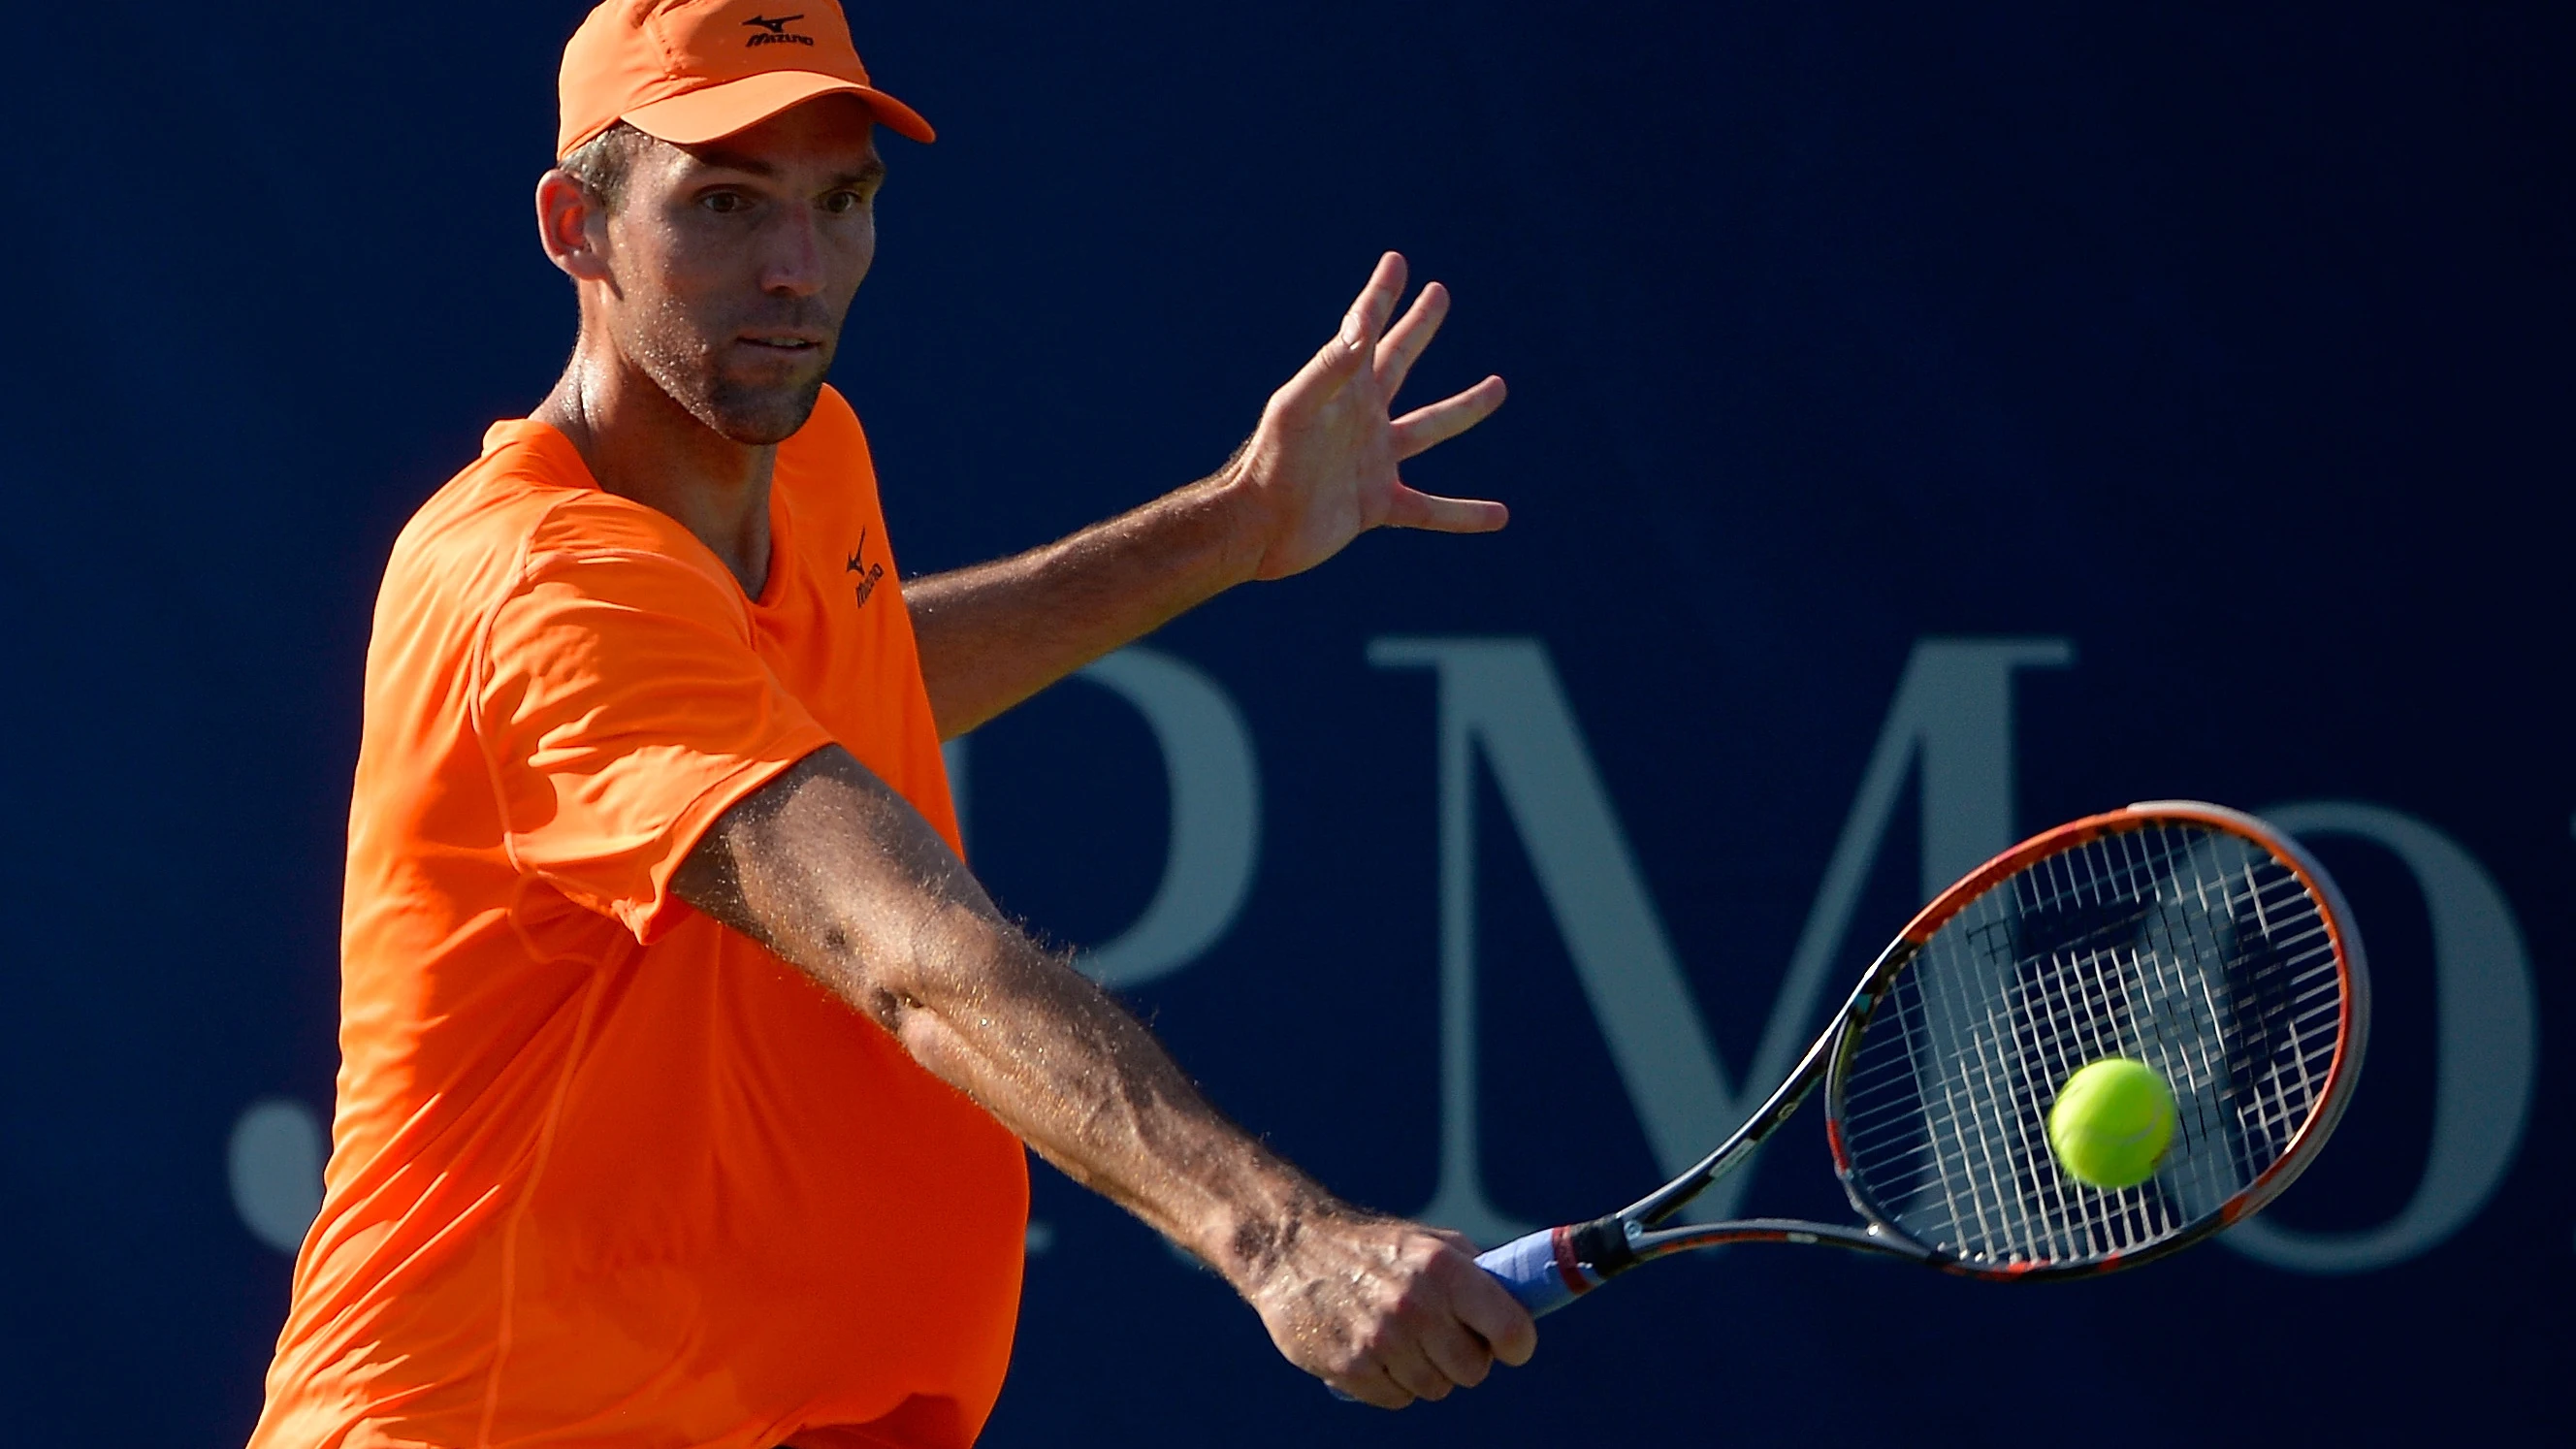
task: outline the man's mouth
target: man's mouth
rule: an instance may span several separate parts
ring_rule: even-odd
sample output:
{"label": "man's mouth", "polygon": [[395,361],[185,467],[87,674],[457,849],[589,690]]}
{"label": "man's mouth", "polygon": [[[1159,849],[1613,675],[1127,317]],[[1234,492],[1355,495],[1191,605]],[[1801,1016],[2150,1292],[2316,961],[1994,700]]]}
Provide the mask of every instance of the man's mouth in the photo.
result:
{"label": "man's mouth", "polygon": [[748,334],[738,340],[749,346],[788,353],[809,352],[818,348],[821,344],[819,339],[796,333]]}

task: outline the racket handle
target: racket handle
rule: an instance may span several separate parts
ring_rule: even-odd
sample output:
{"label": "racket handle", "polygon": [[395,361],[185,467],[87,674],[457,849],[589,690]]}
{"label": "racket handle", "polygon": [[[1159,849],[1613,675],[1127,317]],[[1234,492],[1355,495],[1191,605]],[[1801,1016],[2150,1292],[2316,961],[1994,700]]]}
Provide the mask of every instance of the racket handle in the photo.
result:
{"label": "racket handle", "polygon": [[1576,1265],[1569,1282],[1568,1268],[1573,1256],[1559,1244],[1570,1228],[1560,1227],[1539,1230],[1483,1253],[1476,1260],[1478,1265],[1498,1279],[1535,1318],[1564,1306],[1597,1284]]}

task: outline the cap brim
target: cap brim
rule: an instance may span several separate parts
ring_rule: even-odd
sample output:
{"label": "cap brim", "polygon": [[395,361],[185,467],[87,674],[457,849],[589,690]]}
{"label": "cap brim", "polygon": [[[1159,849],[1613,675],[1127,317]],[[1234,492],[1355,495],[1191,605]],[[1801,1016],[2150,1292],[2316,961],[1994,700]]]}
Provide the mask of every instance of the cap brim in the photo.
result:
{"label": "cap brim", "polygon": [[935,130],[909,106],[881,91],[834,76],[804,71],[768,71],[696,90],[626,111],[621,118],[651,136],[676,145],[697,145],[729,136],[758,124],[794,106],[824,95],[843,93],[860,96],[880,123],[917,142],[934,141]]}

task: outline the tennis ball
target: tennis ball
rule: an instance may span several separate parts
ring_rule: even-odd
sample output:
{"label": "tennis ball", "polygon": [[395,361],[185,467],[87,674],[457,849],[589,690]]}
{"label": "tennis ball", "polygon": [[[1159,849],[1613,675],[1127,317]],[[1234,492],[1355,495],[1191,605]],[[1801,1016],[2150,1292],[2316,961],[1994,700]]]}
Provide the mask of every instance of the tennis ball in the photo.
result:
{"label": "tennis ball", "polygon": [[2168,1084],[2151,1068],[2138,1060],[2115,1056],[2098,1059],[2079,1069],[2066,1081],[2048,1115],[2047,1134],[2059,1162],[2069,1175],[2098,1189],[2132,1187],[2150,1177],[2171,1144],[2178,1118]]}

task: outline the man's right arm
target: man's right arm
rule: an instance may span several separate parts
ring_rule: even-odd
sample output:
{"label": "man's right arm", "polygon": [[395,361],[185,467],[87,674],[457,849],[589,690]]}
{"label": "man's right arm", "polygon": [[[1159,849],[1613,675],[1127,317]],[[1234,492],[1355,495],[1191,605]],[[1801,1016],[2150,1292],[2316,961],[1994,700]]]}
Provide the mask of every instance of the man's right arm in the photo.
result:
{"label": "man's right arm", "polygon": [[926,1069],[962,1090],[1066,1174],[1111,1198],[1216,1269],[1253,1305],[1286,1358],[1356,1397],[1390,1408],[1482,1381],[1494,1358],[1522,1364],[1535,1347],[1535,1325],[1522,1307],[1471,1259],[1472,1248],[1456,1235],[1361,1210],[1338,1200],[1214,1109],[1142,1025],[1060,957],[1041,949],[1003,919],[962,863],[909,804],[843,750],[823,748],[720,816],[681,867],[673,888],[686,902],[766,946],[891,1033]]}

